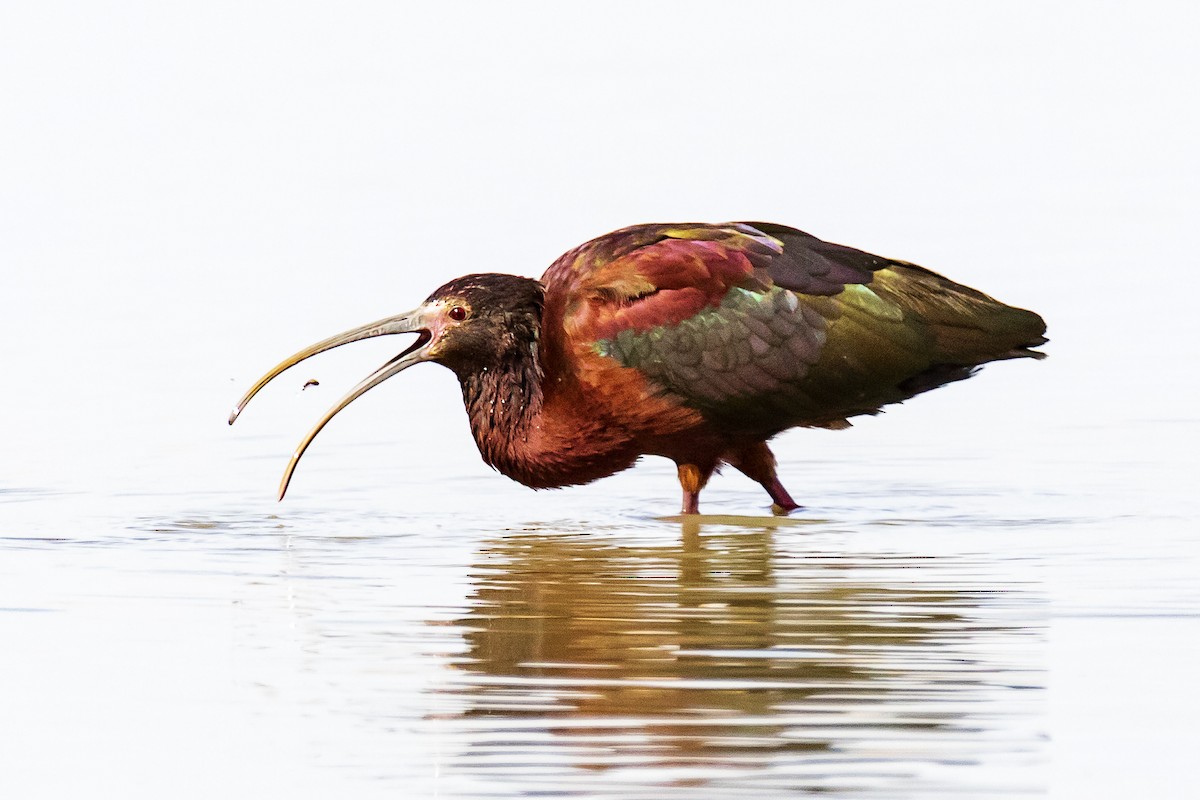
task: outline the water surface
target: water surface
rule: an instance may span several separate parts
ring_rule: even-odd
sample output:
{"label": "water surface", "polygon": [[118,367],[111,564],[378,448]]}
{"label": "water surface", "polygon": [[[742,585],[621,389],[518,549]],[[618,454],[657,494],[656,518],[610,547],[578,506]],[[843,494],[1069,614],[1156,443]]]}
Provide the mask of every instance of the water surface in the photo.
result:
{"label": "water surface", "polygon": [[[252,491],[148,492],[112,497],[18,489],[5,491],[0,587],[5,742],[18,754],[7,778],[52,797],[99,784],[122,796],[299,795],[487,797],[530,796],[793,796],[802,789],[836,797],[1039,797],[1062,783],[1075,787],[1095,740],[1136,725],[1161,759],[1170,758],[1192,718],[1182,715],[1195,694],[1175,692],[1180,707],[1120,704],[1119,695],[1143,696],[1144,657],[1161,681],[1183,680],[1198,629],[1197,555],[1190,523],[1195,507],[1179,490],[1168,462],[1134,480],[1096,465],[1030,492],[1044,476],[1009,469],[1030,451],[993,442],[987,461],[949,446],[922,454],[846,436],[832,458],[784,461],[784,472],[808,476],[813,505],[785,521],[755,514],[764,503],[747,484],[716,481],[701,518],[657,517],[646,510],[674,499],[671,469],[653,461],[608,482],[577,490],[533,494],[493,476],[441,480],[414,467],[364,477],[359,463],[369,446],[315,450],[313,482],[347,480],[346,488],[304,486],[280,506]],[[275,436],[222,441],[235,472],[283,466]],[[1092,431],[1063,429],[1036,470],[1057,473],[1054,455],[1066,441],[1082,448]]]}

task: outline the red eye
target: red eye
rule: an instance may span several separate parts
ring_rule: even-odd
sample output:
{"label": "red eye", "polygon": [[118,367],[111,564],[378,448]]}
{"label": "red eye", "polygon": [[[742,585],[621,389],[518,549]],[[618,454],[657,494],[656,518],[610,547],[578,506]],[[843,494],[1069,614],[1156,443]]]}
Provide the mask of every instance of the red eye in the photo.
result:
{"label": "red eye", "polygon": [[449,309],[448,316],[455,321],[464,321],[468,315],[468,313],[466,309],[460,306],[456,306]]}

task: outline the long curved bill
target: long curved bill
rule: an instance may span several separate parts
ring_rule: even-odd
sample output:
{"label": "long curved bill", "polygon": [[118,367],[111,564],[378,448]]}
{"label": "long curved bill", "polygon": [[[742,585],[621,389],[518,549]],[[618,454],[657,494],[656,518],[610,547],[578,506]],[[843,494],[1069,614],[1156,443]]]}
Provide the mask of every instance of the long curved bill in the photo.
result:
{"label": "long curved bill", "polygon": [[421,307],[405,314],[387,318],[332,336],[298,352],[279,363],[258,380],[233,408],[228,421],[231,426],[252,398],[272,380],[288,369],[313,356],[348,343],[378,336],[405,333],[419,333],[418,340],[401,353],[387,362],[353,388],[331,408],[306,435],[294,450],[280,483],[278,499],[282,500],[301,457],[316,436],[334,416],[360,396],[384,381],[414,364],[429,360],[428,349],[433,334],[425,324],[425,308]]}

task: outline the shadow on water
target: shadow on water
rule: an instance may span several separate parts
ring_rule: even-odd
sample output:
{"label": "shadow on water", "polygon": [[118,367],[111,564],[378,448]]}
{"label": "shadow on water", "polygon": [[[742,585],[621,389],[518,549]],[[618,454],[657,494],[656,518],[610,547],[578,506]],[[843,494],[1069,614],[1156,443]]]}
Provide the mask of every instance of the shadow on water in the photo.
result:
{"label": "shadow on water", "polygon": [[1020,599],[983,590],[967,579],[955,587],[952,565],[922,559],[812,552],[799,556],[779,552],[775,541],[790,532],[739,520],[740,529],[708,522],[681,522],[679,539],[647,544],[629,536],[537,530],[486,540],[477,556],[469,614],[460,621],[467,650],[455,663],[458,675],[445,690],[463,702],[454,719],[464,730],[463,750],[452,767],[481,779],[519,778],[522,788],[555,791],[572,786],[564,767],[620,779],[621,786],[705,787],[706,796],[736,796],[750,785],[767,791],[821,790],[839,796],[896,796],[898,778],[907,792],[954,785],[959,767],[972,765],[974,791],[955,785],[958,797],[990,796],[976,785],[981,765],[1005,796],[1036,789],[1039,753],[1037,722],[1041,675],[1028,672],[1028,649],[1042,647],[1041,633],[1004,609]]}

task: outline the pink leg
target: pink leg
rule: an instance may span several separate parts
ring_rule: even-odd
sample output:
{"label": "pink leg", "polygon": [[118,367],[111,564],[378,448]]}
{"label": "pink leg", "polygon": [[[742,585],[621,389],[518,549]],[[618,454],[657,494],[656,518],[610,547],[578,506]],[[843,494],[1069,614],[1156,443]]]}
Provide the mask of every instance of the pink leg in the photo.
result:
{"label": "pink leg", "polygon": [[725,459],[741,472],[762,485],[773,501],[772,512],[777,515],[784,515],[802,507],[793,500],[776,475],[776,460],[765,442],[758,442],[741,448],[728,454]]}
{"label": "pink leg", "polygon": [[699,514],[699,494],[711,475],[715,465],[701,467],[690,463],[678,464],[678,476],[683,492],[682,514]]}
{"label": "pink leg", "polygon": [[774,502],[772,510],[776,515],[785,515],[802,507],[794,501],[777,477],[773,476],[770,481],[762,484]]}

